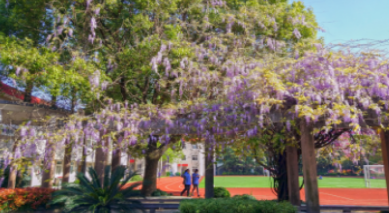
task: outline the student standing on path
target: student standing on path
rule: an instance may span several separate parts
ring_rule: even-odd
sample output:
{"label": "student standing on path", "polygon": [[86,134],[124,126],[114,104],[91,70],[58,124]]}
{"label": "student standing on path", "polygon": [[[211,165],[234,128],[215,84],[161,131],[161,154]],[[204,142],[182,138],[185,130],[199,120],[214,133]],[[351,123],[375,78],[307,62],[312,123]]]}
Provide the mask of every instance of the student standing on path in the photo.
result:
{"label": "student standing on path", "polygon": [[183,191],[181,193],[181,197],[185,192],[186,190],[187,192],[187,196],[189,197],[191,182],[191,177],[189,173],[189,168],[188,170],[187,168],[182,176],[184,179],[184,183],[185,187]]}
{"label": "student standing on path", "polygon": [[193,188],[192,191],[192,196],[194,193],[195,189],[197,189],[197,193],[198,197],[200,197],[198,185],[199,185],[199,181],[200,177],[198,173],[198,169],[195,169],[193,174],[192,177]]}

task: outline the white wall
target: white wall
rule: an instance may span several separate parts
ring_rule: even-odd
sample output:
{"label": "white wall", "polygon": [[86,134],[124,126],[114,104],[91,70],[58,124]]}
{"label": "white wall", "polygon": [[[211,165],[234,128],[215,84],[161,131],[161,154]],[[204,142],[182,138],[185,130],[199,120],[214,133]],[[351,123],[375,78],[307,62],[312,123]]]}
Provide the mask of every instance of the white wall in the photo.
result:
{"label": "white wall", "polygon": [[199,145],[201,144],[198,145],[202,148],[199,149],[199,160],[198,158],[199,164],[199,174],[200,176],[204,176],[205,174],[205,159],[204,146],[203,144]]}
{"label": "white wall", "polygon": [[178,164],[176,163],[172,163],[171,169],[172,167],[173,176],[177,171],[178,173]]}

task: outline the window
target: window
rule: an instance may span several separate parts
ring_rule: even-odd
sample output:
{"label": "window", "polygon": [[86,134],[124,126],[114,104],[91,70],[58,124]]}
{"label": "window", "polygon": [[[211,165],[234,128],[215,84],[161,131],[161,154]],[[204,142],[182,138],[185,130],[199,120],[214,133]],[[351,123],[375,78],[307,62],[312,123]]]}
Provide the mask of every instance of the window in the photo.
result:
{"label": "window", "polygon": [[197,161],[198,160],[198,156],[197,155],[193,155],[192,157],[192,161],[193,160]]}
{"label": "window", "polygon": [[71,163],[70,172],[70,173],[77,172],[77,164],[75,167],[74,163]]}
{"label": "window", "polygon": [[198,149],[198,148],[197,144],[192,144],[192,148],[194,149]]}
{"label": "window", "polygon": [[55,169],[55,173],[58,175],[62,174],[62,163],[63,162],[59,161],[56,163]]}
{"label": "window", "polygon": [[142,168],[142,164],[139,164],[138,167],[138,169],[141,169]]}
{"label": "window", "polygon": [[186,160],[186,156],[184,155],[183,154],[182,160]]}

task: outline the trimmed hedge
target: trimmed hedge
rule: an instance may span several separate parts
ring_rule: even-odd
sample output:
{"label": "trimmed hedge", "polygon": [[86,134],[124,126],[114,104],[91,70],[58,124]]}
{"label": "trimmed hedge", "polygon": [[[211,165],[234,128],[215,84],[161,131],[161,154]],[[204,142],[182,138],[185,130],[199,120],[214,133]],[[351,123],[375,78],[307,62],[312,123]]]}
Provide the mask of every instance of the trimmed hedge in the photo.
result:
{"label": "trimmed hedge", "polygon": [[158,189],[152,193],[151,196],[155,197],[164,196],[172,196],[172,194],[170,193],[168,193],[159,189]]}
{"label": "trimmed hedge", "polygon": [[136,181],[134,182],[142,181],[143,180],[142,176],[138,175],[134,175],[136,176],[132,177],[130,181]]}
{"label": "trimmed hedge", "polygon": [[217,198],[228,198],[230,197],[230,193],[229,192],[226,188],[222,187],[214,187],[214,197]]}
{"label": "trimmed hedge", "polygon": [[256,172],[222,172],[222,175],[250,175],[248,176],[253,175],[263,175],[263,173],[255,171]]}
{"label": "trimmed hedge", "polygon": [[297,213],[297,210],[294,206],[287,202],[263,201],[259,201],[243,199],[223,198],[216,199],[199,199],[187,200],[181,201],[179,209],[181,213]]}
{"label": "trimmed hedge", "polygon": [[233,197],[231,198],[235,199],[250,200],[257,200],[254,196],[246,194],[242,194],[244,195],[236,195]]}

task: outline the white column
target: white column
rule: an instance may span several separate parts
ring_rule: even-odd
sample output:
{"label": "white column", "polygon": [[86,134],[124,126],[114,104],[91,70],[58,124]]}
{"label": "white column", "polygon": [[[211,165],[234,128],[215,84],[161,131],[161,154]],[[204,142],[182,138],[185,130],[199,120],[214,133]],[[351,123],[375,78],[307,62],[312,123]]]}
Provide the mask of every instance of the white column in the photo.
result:
{"label": "white column", "polygon": [[200,176],[204,176],[205,174],[205,157],[203,145],[198,144],[200,145],[198,146],[199,150],[199,157],[198,161],[199,165],[198,170],[199,168],[199,174]]}
{"label": "white column", "polygon": [[171,167],[172,169],[173,174],[174,176],[177,171],[178,173],[178,167],[177,163],[172,163]]}

